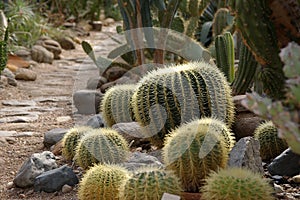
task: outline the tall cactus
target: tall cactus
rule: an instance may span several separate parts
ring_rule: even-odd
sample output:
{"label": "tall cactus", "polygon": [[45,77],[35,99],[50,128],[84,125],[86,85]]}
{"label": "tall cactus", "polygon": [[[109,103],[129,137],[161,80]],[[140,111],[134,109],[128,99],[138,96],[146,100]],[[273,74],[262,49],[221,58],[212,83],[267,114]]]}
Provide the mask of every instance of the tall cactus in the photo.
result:
{"label": "tall cactus", "polygon": [[218,9],[214,16],[212,27],[213,37],[220,35],[229,28],[229,18],[233,17],[230,14],[229,10],[226,8],[221,8],[219,9]]}
{"label": "tall cactus", "polygon": [[103,116],[107,126],[111,127],[113,124],[123,122],[132,122],[133,120],[133,113],[132,109],[130,105],[131,98],[136,88],[136,86],[134,85],[127,84],[123,85],[118,85],[114,86],[107,91],[106,92],[102,101],[100,109],[103,113]]}
{"label": "tall cactus", "polygon": [[184,123],[196,118],[207,117],[214,117],[224,121],[230,126],[233,122],[234,112],[231,90],[227,81],[223,74],[215,66],[202,62],[191,62],[191,63],[159,69],[151,72],[140,81],[137,89],[132,98],[132,104],[135,118],[144,128],[144,137],[151,137],[152,143],[158,146],[162,146],[164,137],[170,130],[175,128]]}
{"label": "tall cactus", "polygon": [[239,61],[237,70],[235,78],[232,84],[232,86],[233,94],[237,95],[241,94],[245,94],[253,82],[255,75],[255,73],[258,67],[258,64],[250,50],[249,50],[247,46],[245,46],[242,41],[241,44],[239,54]]}
{"label": "tall cactus", "polygon": [[236,27],[241,33],[244,42],[249,48],[252,52],[258,62],[262,67],[262,69],[259,73],[259,77],[263,84],[264,89],[265,93],[272,97],[277,98],[281,98],[283,95],[283,90],[285,77],[283,71],[283,64],[280,59],[278,55],[280,50],[278,44],[276,33],[274,26],[270,18],[270,14],[271,12],[267,4],[267,0],[229,0],[229,6],[231,10],[235,15]]}
{"label": "tall cactus", "polygon": [[225,75],[230,83],[234,80],[234,63],[235,59],[234,54],[234,45],[233,38],[230,32],[227,32],[222,35],[218,35],[215,39],[216,63],[217,62],[218,67]]}

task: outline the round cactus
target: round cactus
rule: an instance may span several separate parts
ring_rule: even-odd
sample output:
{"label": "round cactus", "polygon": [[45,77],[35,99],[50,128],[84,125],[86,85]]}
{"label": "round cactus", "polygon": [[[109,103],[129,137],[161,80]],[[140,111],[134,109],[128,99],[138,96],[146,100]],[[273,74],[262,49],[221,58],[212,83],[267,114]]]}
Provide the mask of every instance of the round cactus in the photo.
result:
{"label": "round cactus", "polygon": [[278,137],[278,131],[277,129],[271,121],[264,123],[257,127],[254,133],[254,137],[259,140],[260,146],[260,152],[262,160],[270,160],[274,158],[280,154],[289,147],[288,146],[286,142],[286,141]]}
{"label": "round cactus", "polygon": [[100,129],[96,129],[91,132],[83,137],[80,141],[76,149],[75,160],[78,165],[83,168],[86,169],[96,163],[102,164],[107,163],[111,164],[124,162],[126,160],[129,149],[128,144],[125,139],[114,130],[106,128],[102,128]]}
{"label": "round cactus", "polygon": [[215,119],[205,118],[203,119],[199,119],[183,125],[171,132],[169,136],[166,137],[165,145],[163,149],[163,157],[166,169],[173,170],[180,179],[182,183],[184,190],[190,192],[197,192],[203,183],[203,179],[209,174],[211,170],[215,170],[226,167],[229,153],[234,143],[232,133],[228,131],[224,123]]}
{"label": "round cactus", "polygon": [[178,177],[173,174],[173,172],[156,168],[149,168],[147,169],[140,169],[127,180],[125,185],[124,192],[122,194],[121,199],[128,200],[138,199],[157,200],[161,200],[163,195],[165,192],[170,194],[179,195],[182,191],[180,183]]}
{"label": "round cactus", "polygon": [[156,70],[151,72],[140,81],[137,89],[132,98],[132,103],[135,119],[138,122],[144,127],[143,130],[144,137],[149,137],[156,146],[162,146],[164,137],[171,130],[186,122],[203,117],[212,117],[217,118],[225,122],[230,126],[232,124],[234,116],[234,107],[230,88],[225,76],[221,73],[217,67],[203,62],[192,62],[190,63]]}
{"label": "round cactus", "polygon": [[75,127],[69,130],[64,136],[62,142],[62,155],[68,160],[72,160],[75,155],[75,151],[80,139],[88,132],[94,130],[90,127],[84,126],[80,127]]}
{"label": "round cactus", "polygon": [[221,169],[217,172],[212,172],[206,180],[205,185],[201,188],[202,194],[201,199],[206,200],[259,200],[270,200],[274,199],[271,194],[272,192],[272,187],[259,175],[254,173],[247,169],[237,168],[230,168],[226,169]]}
{"label": "round cactus", "polygon": [[83,177],[79,185],[78,196],[80,200],[97,200],[101,199],[106,200],[114,200],[119,199],[119,196],[126,181],[129,177],[128,171],[118,166],[110,165],[95,165],[89,169]]}
{"label": "round cactus", "polygon": [[131,98],[136,88],[136,86],[134,85],[126,84],[124,85],[117,85],[110,88],[105,94],[101,104],[100,109],[103,113],[103,116],[107,126],[111,127],[113,124],[121,122],[132,122],[133,120],[133,113],[132,109],[130,105]]}

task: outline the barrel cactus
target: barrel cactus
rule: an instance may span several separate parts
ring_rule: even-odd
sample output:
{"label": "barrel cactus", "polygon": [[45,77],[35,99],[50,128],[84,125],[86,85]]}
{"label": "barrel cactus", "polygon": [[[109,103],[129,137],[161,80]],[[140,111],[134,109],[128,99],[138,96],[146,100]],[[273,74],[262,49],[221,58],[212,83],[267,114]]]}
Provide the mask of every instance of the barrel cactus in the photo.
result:
{"label": "barrel cactus", "polygon": [[274,125],[272,121],[267,121],[269,122],[264,123],[257,127],[254,133],[255,139],[256,137],[259,141],[260,145],[260,150],[261,158],[264,160],[269,160],[274,158],[280,154],[285,150],[289,147],[288,146],[285,140],[278,137],[278,131],[276,127]]}
{"label": "barrel cactus", "polygon": [[114,200],[119,199],[119,196],[126,181],[129,177],[129,174],[127,170],[122,168],[118,166],[110,165],[95,165],[88,170],[84,175],[79,185],[78,196],[80,200],[97,200],[101,199],[106,200]]}
{"label": "barrel cactus", "polygon": [[129,149],[128,144],[125,139],[114,130],[106,128],[102,128],[100,129],[96,129],[90,133],[84,136],[80,141],[76,149],[75,162],[81,167],[86,169],[96,163],[101,163],[99,164],[107,163],[111,163],[111,164],[124,162],[126,160]]}
{"label": "barrel cactus", "polygon": [[163,145],[163,140],[166,134],[171,130],[186,122],[203,117],[213,117],[221,120],[225,122],[230,126],[232,124],[234,116],[234,107],[229,84],[224,76],[217,67],[203,62],[191,62],[191,63],[159,69],[151,72],[141,79],[137,88],[132,98],[132,103],[135,119],[143,128],[144,137],[150,137],[153,144],[159,147]]}
{"label": "barrel cactus", "polygon": [[72,160],[75,155],[75,151],[80,139],[87,133],[92,130],[93,130],[91,127],[83,126],[79,127],[75,127],[69,130],[64,136],[62,142],[62,155],[68,160]]}
{"label": "barrel cactus", "polygon": [[211,170],[215,170],[226,167],[229,153],[234,143],[232,133],[227,129],[225,124],[221,121],[209,118],[199,119],[183,125],[171,132],[169,136],[166,138],[165,145],[163,149],[163,157],[166,169],[173,170],[180,179],[182,183],[184,190],[190,192],[197,192],[203,183],[203,179],[209,174]]}
{"label": "barrel cactus", "polygon": [[123,85],[117,85],[111,88],[107,91],[106,92],[102,101],[100,109],[103,113],[103,116],[107,126],[111,127],[113,124],[121,122],[129,122],[133,121],[133,114],[132,109],[130,106],[130,101],[136,87],[135,85],[125,84]]}
{"label": "barrel cactus", "polygon": [[161,200],[163,195],[165,192],[170,194],[179,195],[182,191],[180,182],[177,176],[175,176],[173,172],[152,167],[153,168],[140,169],[131,176],[126,182],[123,195],[122,194],[121,199],[128,200],[138,199],[157,200]]}
{"label": "barrel cactus", "polygon": [[212,172],[206,180],[205,186],[201,189],[202,193],[201,199],[206,200],[258,200],[256,199],[265,200],[270,200],[274,199],[272,196],[272,188],[265,179],[264,179],[258,174],[256,174],[247,169],[237,168],[228,168],[226,169],[221,169],[217,172]]}

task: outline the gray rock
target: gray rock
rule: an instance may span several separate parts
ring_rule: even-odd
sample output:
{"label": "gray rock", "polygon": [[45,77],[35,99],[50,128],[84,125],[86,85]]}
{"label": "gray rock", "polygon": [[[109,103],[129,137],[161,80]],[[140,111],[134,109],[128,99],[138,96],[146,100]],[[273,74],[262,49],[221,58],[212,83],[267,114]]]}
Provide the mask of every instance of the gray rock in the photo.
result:
{"label": "gray rock", "polygon": [[56,128],[54,129],[53,129],[49,131],[44,134],[44,140],[43,142],[46,147],[49,147],[55,144],[61,140],[68,131],[68,129],[60,128]]}
{"label": "gray rock", "polygon": [[51,52],[47,50],[47,49],[40,45],[34,45],[32,48],[31,52],[31,56],[34,61],[42,63],[48,63],[52,64],[54,58],[54,54]]}
{"label": "gray rock", "polygon": [[71,187],[73,186],[70,186],[66,184],[66,186],[65,184],[62,188],[62,193],[66,193],[71,192],[73,188]]}
{"label": "gray rock", "polygon": [[80,114],[95,114],[99,112],[99,106],[102,99],[103,95],[102,93],[95,90],[78,90],[80,91],[76,91],[73,95],[73,101],[75,106]]}
{"label": "gray rock", "polygon": [[57,39],[57,40],[63,49],[68,50],[75,49],[75,43],[71,38],[67,36],[68,37],[62,37]]}
{"label": "gray rock", "polygon": [[34,190],[36,191],[53,192],[61,190],[64,185],[66,185],[73,186],[79,182],[77,177],[76,175],[71,168],[66,165],[65,165],[55,169],[51,170],[43,173],[42,174],[35,178],[34,186]]}
{"label": "gray rock", "polygon": [[118,123],[113,125],[112,128],[112,129],[116,130],[120,135],[122,135],[130,144],[131,142],[133,147],[138,147],[142,144],[149,142],[149,139],[144,137],[142,133],[142,127],[136,122],[130,122],[128,123]]}
{"label": "gray rock", "polygon": [[7,77],[8,78],[15,79],[15,74],[14,76],[13,72],[11,72],[8,68],[4,68],[4,69],[1,73],[1,75],[3,75]]}
{"label": "gray rock", "polygon": [[33,71],[28,69],[22,68],[18,68],[15,74],[15,79],[20,80],[31,81],[35,81],[37,77],[37,74]]}
{"label": "gray rock", "polygon": [[23,188],[32,186],[34,184],[35,178],[44,172],[47,171],[57,168],[55,157],[53,153],[48,151],[45,151],[41,153],[36,153],[31,156],[31,157],[24,162],[13,181],[16,186],[19,187]]}
{"label": "gray rock", "polygon": [[292,176],[296,175],[300,173],[300,155],[293,152],[289,149],[286,150],[274,159],[268,166],[268,170],[271,175],[291,176]]}
{"label": "gray rock", "polygon": [[259,141],[255,139],[252,137],[244,137],[237,142],[233,148],[230,153],[228,164],[229,167],[244,167],[249,169],[254,172],[256,172],[263,173],[264,171],[262,165],[262,161],[260,155],[260,148]]}
{"label": "gray rock", "polygon": [[31,100],[16,100],[12,99],[10,100],[6,100],[2,101],[2,105],[9,106],[19,106],[21,107],[34,106],[36,105],[36,102]]}
{"label": "gray rock", "polygon": [[90,78],[87,82],[87,89],[92,89],[92,90],[100,88],[103,84],[107,83],[107,79],[101,76],[97,77],[94,77]]}
{"label": "gray rock", "polygon": [[42,46],[46,48],[46,49],[54,54],[54,59],[60,59],[60,55],[59,57],[60,53],[61,55],[62,49],[60,45],[57,41],[51,39],[47,39],[43,41]]}
{"label": "gray rock", "polygon": [[17,131],[0,131],[0,137],[12,137],[17,135]]}
{"label": "gray rock", "polygon": [[141,167],[147,167],[152,166],[160,168],[162,168],[164,167],[162,163],[155,157],[147,154],[145,153],[137,152],[133,152],[130,156],[127,162],[122,163],[121,165],[130,171],[134,171]]}
{"label": "gray rock", "polygon": [[23,116],[16,116],[0,118],[0,124],[3,123],[27,123],[34,122],[38,120],[39,116],[38,114],[34,114],[34,113],[29,115]]}
{"label": "gray rock", "polygon": [[30,49],[21,46],[17,48],[19,49],[15,51],[14,54],[26,60],[29,60],[31,58],[31,54]]}
{"label": "gray rock", "polygon": [[103,73],[103,77],[104,77],[110,82],[114,81],[118,79],[124,75],[128,70],[125,69],[121,67],[117,66],[113,66],[109,68]]}
{"label": "gray rock", "polygon": [[3,85],[1,86],[6,87],[8,84],[8,78],[6,76],[0,75],[0,85]]}
{"label": "gray rock", "polygon": [[103,119],[102,118],[101,114],[96,114],[98,115],[95,115],[88,120],[85,125],[88,126],[92,127],[93,128],[99,128],[104,127]]}

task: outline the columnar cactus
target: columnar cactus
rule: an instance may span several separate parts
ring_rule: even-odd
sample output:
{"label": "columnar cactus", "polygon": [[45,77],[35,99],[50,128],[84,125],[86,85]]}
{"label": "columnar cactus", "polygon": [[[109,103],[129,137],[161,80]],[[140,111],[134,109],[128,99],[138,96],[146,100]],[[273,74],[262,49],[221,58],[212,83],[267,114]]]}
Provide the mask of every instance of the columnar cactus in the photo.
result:
{"label": "columnar cactus", "polygon": [[254,200],[258,199],[263,200],[273,200],[272,194],[273,190],[266,180],[262,178],[259,174],[256,174],[247,169],[237,168],[229,168],[225,169],[221,169],[217,172],[212,172],[206,180],[205,184],[201,190],[202,192],[201,199],[206,200]]}
{"label": "columnar cactus", "polygon": [[213,35],[215,37],[222,34],[223,32],[229,28],[228,18],[231,17],[229,10],[226,8],[221,8],[219,9],[218,9],[214,16],[212,27]]}
{"label": "columnar cactus", "polygon": [[175,176],[173,172],[156,168],[150,168],[146,169],[140,169],[136,172],[127,180],[125,185],[124,192],[121,197],[121,199],[128,200],[138,199],[157,200],[161,200],[164,193],[167,193],[176,195],[180,195],[182,190],[180,182],[177,176]]}
{"label": "columnar cactus", "polygon": [[105,128],[96,129],[83,137],[80,141],[76,149],[75,162],[82,168],[86,169],[93,165],[98,163],[102,164],[107,163],[111,163],[111,164],[124,162],[126,160],[129,149],[128,144],[125,139],[114,130]]}
{"label": "columnar cactus", "polygon": [[191,62],[191,63],[159,69],[151,72],[140,81],[137,89],[132,98],[132,103],[135,119],[138,122],[144,127],[143,133],[145,137],[151,137],[152,143],[158,146],[162,146],[165,135],[171,130],[186,122],[203,117],[212,117],[217,118],[225,122],[230,126],[232,124],[234,116],[234,107],[231,94],[231,90],[225,77],[215,66],[202,62]]}
{"label": "columnar cactus", "polygon": [[166,169],[174,171],[181,181],[185,191],[193,192],[197,192],[203,183],[203,179],[212,171],[226,167],[229,153],[234,143],[232,135],[228,130],[223,122],[209,118],[204,119],[199,119],[183,125],[171,132],[169,136],[166,138],[165,145],[163,148],[163,157]]}
{"label": "columnar cactus", "polygon": [[242,42],[241,43],[239,54],[239,62],[235,78],[232,84],[232,89],[234,94],[236,95],[241,94],[245,94],[246,92],[250,87],[254,79],[255,73],[258,67],[258,64],[253,55],[246,45]]}
{"label": "columnar cactus", "polygon": [[234,63],[235,59],[234,52],[234,45],[233,38],[230,32],[226,32],[225,34],[219,35],[215,38],[215,43],[216,59],[217,65],[220,70],[224,73],[230,83],[233,81],[234,77]]}
{"label": "columnar cactus", "polygon": [[264,123],[257,127],[254,133],[255,139],[256,137],[259,141],[260,145],[260,150],[261,158],[264,160],[269,160],[274,158],[280,154],[289,147],[288,146],[286,142],[286,141],[278,137],[278,131],[276,127],[274,125],[272,121],[267,121],[269,122]]}
{"label": "columnar cactus", "polygon": [[91,127],[81,126],[83,127],[75,127],[69,130],[64,136],[62,142],[62,155],[68,160],[72,160],[75,155],[75,151],[78,144],[80,140],[84,135],[93,130]]}
{"label": "columnar cactus", "polygon": [[136,87],[135,85],[126,84],[124,85],[117,85],[111,88],[107,91],[106,92],[102,101],[100,110],[103,112],[103,116],[106,123],[110,128],[114,123],[124,122],[129,122],[133,121],[133,114],[132,109],[130,106],[130,101]]}
{"label": "columnar cactus", "polygon": [[78,196],[80,200],[97,200],[101,199],[106,200],[115,200],[120,199],[119,197],[123,187],[126,181],[130,176],[127,170],[118,166],[110,165],[95,165],[88,170],[84,175],[79,185]]}

